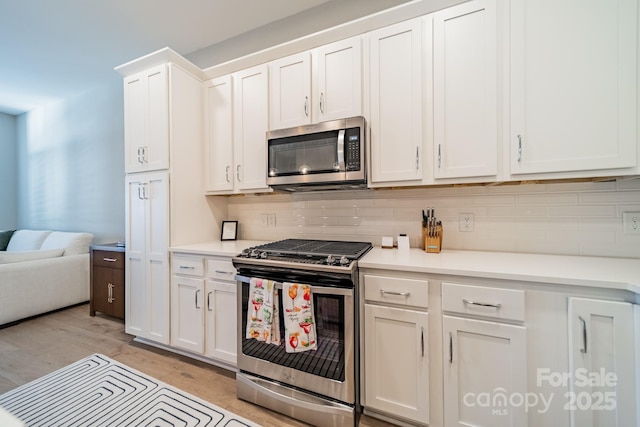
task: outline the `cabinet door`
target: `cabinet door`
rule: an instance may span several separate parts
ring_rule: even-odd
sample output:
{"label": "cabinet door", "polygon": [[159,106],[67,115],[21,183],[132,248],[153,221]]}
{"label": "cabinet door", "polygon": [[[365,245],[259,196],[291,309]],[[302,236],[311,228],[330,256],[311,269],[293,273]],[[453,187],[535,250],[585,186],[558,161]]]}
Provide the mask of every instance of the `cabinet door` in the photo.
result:
{"label": "cabinet door", "polygon": [[205,326],[206,338],[205,356],[221,360],[235,365],[237,360],[237,304],[236,300],[237,286],[235,282],[227,282],[208,280],[206,286],[206,322]]}
{"label": "cabinet door", "polygon": [[276,129],[292,127],[311,123],[311,56],[308,51],[271,62],[269,66],[270,92],[270,129]]}
{"label": "cabinet door", "polygon": [[418,185],[423,178],[422,161],[422,19],[415,19],[369,33],[370,47],[370,103],[371,179],[372,183],[379,183],[399,181],[415,181]]}
{"label": "cabinet door", "polygon": [[92,289],[93,293],[92,298],[93,308],[97,311],[104,313],[108,315],[113,315],[112,310],[112,305],[109,299],[109,288],[113,280],[113,269],[99,266],[93,266],[93,272],[92,270],[93,278]]}
{"label": "cabinet door", "polygon": [[364,351],[365,375],[365,406],[380,411],[424,423],[429,423],[428,326],[428,314],[423,312],[365,304],[365,347]]}
{"label": "cabinet door", "polygon": [[145,88],[146,94],[145,98],[146,104],[145,118],[146,136],[146,148],[144,152],[144,156],[145,170],[156,170],[167,169],[169,166],[169,86],[168,81],[167,66],[164,64],[148,70],[144,73]]}
{"label": "cabinet door", "polygon": [[[569,349],[570,373],[576,374],[570,382],[570,392],[575,399],[566,403],[571,406],[571,427],[619,427],[636,425],[636,388],[635,384],[637,360],[634,354],[634,324],[633,307],[630,303],[569,298]],[[584,380],[589,377],[598,381],[592,382]]]}
{"label": "cabinet door", "polygon": [[169,344],[169,288],[168,249],[169,245],[168,232],[169,226],[168,207],[169,183],[168,172],[149,173],[128,175],[126,179],[127,192],[126,213],[126,229],[125,288],[125,328],[127,333],[146,338],[165,344]]}
{"label": "cabinet door", "polygon": [[462,426],[521,427],[528,425],[524,405],[512,407],[508,405],[511,396],[526,396],[527,389],[526,354],[526,331],[524,327],[454,317],[444,315],[443,321],[444,375],[444,419],[446,427]]}
{"label": "cabinet door", "polygon": [[362,115],[362,43],[360,37],[356,37],[318,48],[316,74],[318,96],[314,96],[314,110],[318,112],[318,122]]}
{"label": "cabinet door", "polygon": [[235,157],[234,171],[236,180],[236,189],[240,191],[251,190],[269,190],[266,183],[267,169],[266,132],[268,128],[269,107],[268,92],[268,65],[262,65],[236,73],[234,81],[234,134],[233,134]]}
{"label": "cabinet door", "polygon": [[171,323],[171,345],[182,348],[198,353],[203,353],[204,349],[204,312],[205,308],[204,279],[192,278],[182,276],[174,275],[172,279],[171,290],[171,310],[172,314]]}
{"label": "cabinet door", "polygon": [[169,345],[170,317],[170,279],[168,254],[169,242],[169,179],[168,172],[157,172],[148,175],[148,190],[145,195],[148,207],[146,227],[147,232],[146,236],[147,248],[146,252],[148,292],[147,296],[149,325],[149,335],[154,341]]}
{"label": "cabinet door", "polygon": [[443,10],[433,15],[433,35],[434,57],[433,63],[434,109],[434,178],[447,178],[495,176],[497,172],[498,150],[497,93],[497,33],[495,0],[479,0]]}
{"label": "cabinet door", "polygon": [[125,172],[131,172],[143,171],[144,163],[142,148],[146,145],[145,120],[145,91],[144,74],[142,72],[129,76],[124,79],[124,122],[125,144]]}
{"label": "cabinet door", "polygon": [[232,76],[228,75],[211,80],[205,84],[205,192],[232,191],[234,186],[233,155],[233,99]]}
{"label": "cabinet door", "polygon": [[636,132],[637,114],[637,0],[594,0],[557,2],[553,0],[516,0],[511,2],[510,43],[511,113],[509,141],[512,174],[578,171],[635,167],[637,162],[637,137]]}
{"label": "cabinet door", "polygon": [[130,76],[124,79],[125,144],[125,172],[134,172],[167,169],[169,165],[169,128],[168,81],[167,66],[163,64]]}
{"label": "cabinet door", "polygon": [[125,234],[126,238],[125,263],[125,285],[126,289],[125,312],[125,330],[128,334],[146,337],[148,330],[147,282],[146,263],[147,244],[146,242],[147,204],[143,193],[147,182],[145,174],[135,174],[126,176],[126,200],[125,209],[126,213]]}

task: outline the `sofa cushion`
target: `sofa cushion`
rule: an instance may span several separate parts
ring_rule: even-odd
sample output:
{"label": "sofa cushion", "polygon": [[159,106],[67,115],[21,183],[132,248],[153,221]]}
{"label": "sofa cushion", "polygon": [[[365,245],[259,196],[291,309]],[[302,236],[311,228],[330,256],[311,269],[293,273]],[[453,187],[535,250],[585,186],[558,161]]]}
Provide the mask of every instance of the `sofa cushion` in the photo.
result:
{"label": "sofa cushion", "polygon": [[10,240],[12,235],[14,234],[15,230],[7,230],[3,231],[0,231],[0,251],[5,251]]}
{"label": "sofa cushion", "polygon": [[64,256],[81,254],[89,252],[89,247],[93,238],[93,234],[87,233],[65,232],[55,231],[50,233],[42,243],[40,247],[41,250],[57,249],[64,249]]}
{"label": "sofa cushion", "polygon": [[49,250],[18,251],[4,252],[0,252],[0,264],[4,264],[50,258],[54,258],[62,256],[64,252],[64,249],[51,249]]}
{"label": "sofa cushion", "polygon": [[51,232],[52,231],[40,230],[17,230],[12,236],[6,249],[8,251],[26,251],[37,250],[41,248],[42,243]]}

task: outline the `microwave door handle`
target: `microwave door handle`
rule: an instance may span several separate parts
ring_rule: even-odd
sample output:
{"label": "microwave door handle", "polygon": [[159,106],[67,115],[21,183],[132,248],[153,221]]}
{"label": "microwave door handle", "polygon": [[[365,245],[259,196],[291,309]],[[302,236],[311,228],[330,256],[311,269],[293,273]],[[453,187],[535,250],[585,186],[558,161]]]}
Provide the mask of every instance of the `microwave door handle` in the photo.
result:
{"label": "microwave door handle", "polygon": [[337,159],[339,167],[339,171],[341,172],[345,171],[345,165],[344,146],[345,130],[343,129],[339,130],[338,134],[337,143]]}

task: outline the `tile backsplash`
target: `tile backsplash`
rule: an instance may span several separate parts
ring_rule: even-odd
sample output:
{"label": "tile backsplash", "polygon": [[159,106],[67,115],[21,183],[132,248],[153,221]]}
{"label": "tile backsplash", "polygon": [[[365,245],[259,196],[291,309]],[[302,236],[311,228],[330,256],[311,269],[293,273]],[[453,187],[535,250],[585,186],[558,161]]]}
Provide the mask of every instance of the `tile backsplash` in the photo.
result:
{"label": "tile backsplash", "polygon": [[[395,240],[399,234],[408,234],[412,247],[419,247],[421,235],[421,210],[432,206],[444,226],[443,250],[454,249],[640,258],[640,236],[623,234],[622,213],[630,211],[640,212],[640,179],[629,179],[620,181],[477,186],[320,192],[285,194],[249,195],[228,198],[228,217],[239,221],[239,238],[271,241],[286,238],[307,238],[370,241],[375,245],[380,245],[382,236],[393,236]],[[474,225],[472,232],[460,232],[460,215],[473,213]]]}

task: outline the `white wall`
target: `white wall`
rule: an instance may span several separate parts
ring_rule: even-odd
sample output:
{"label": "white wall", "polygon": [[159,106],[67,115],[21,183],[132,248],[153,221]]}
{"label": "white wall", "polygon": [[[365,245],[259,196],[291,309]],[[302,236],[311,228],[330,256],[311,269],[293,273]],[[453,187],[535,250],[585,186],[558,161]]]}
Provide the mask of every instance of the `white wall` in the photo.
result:
{"label": "white wall", "polygon": [[17,190],[16,186],[17,176],[17,172],[16,163],[17,159],[16,148],[16,116],[0,113],[0,230],[15,229],[18,223],[17,214]]}
{"label": "white wall", "polygon": [[[333,0],[311,9],[264,26],[216,44],[204,48],[184,56],[203,69],[228,61],[323,30],[405,3],[411,0]],[[241,19],[241,17],[233,17],[232,19]]]}
{"label": "white wall", "polygon": [[23,228],[74,231],[86,231],[94,234],[94,243],[105,243],[124,239],[125,216],[124,211],[124,137],[122,80],[114,73],[113,79],[105,84],[72,97],[64,101],[23,114],[17,119],[18,149],[18,227]]}
{"label": "white wall", "polygon": [[[240,239],[276,240],[290,237],[368,241],[380,246],[382,236],[396,236],[401,233],[409,234],[412,247],[418,247],[421,235],[421,210],[434,206],[437,215],[443,222],[443,249],[484,250],[555,254],[640,258],[640,236],[624,235],[622,231],[622,211],[640,211],[640,178],[615,182],[542,184],[350,191],[253,196],[229,199],[229,218],[238,220]],[[475,227],[473,232],[459,232],[459,217],[460,213],[474,213]],[[276,227],[264,227],[262,214],[276,214]]]}

